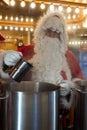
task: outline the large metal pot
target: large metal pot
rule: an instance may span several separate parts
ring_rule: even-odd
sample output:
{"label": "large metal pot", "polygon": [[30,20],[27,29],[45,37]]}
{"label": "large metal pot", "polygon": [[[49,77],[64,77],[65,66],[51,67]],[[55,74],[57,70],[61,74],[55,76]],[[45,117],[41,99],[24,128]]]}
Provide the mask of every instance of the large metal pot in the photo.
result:
{"label": "large metal pot", "polygon": [[7,101],[8,100],[7,116],[7,120],[6,129],[4,130],[58,130],[58,125],[59,107],[59,87],[53,84],[51,84],[43,82],[35,82],[29,81],[31,82],[26,81],[22,81],[21,83],[14,82],[12,83],[6,84],[2,86],[8,93],[9,97],[8,95]]}
{"label": "large metal pot", "polygon": [[76,130],[87,130],[87,80],[82,80],[77,82],[77,87],[75,89],[75,121],[74,119],[75,123],[74,121],[75,129]]}
{"label": "large metal pot", "polygon": [[7,102],[8,96],[8,95],[6,91],[1,92],[0,90],[0,130],[6,130],[6,125],[7,127],[6,123],[7,125],[7,106],[8,100]]}

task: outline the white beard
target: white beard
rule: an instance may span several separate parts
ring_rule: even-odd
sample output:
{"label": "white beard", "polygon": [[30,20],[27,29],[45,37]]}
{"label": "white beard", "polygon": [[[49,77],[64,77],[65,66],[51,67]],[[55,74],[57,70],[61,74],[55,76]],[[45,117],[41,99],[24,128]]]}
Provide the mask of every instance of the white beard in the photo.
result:
{"label": "white beard", "polygon": [[58,84],[58,83],[64,78],[60,75],[61,71],[65,71],[68,80],[71,80],[71,75],[65,55],[66,51],[66,47],[65,43],[63,43],[59,40],[57,39],[59,38],[50,38],[46,36],[43,38],[39,39],[39,41],[35,43],[35,51],[36,55],[34,57],[31,62],[33,63],[32,78],[32,80],[46,82]]}

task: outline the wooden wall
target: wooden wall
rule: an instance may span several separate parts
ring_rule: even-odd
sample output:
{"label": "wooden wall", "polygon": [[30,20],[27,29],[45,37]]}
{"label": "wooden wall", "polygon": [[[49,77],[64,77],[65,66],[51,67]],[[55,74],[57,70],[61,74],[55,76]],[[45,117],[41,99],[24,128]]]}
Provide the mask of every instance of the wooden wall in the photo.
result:
{"label": "wooden wall", "polygon": [[[0,30],[0,33],[7,39],[3,41],[0,41],[0,49],[9,50],[13,49],[11,50],[17,50],[18,45],[17,47],[18,42],[17,44],[17,38],[23,37],[23,41],[24,45],[27,45],[32,43],[32,33],[29,33],[26,31],[14,31],[4,30]],[[28,43],[28,39],[30,38],[30,43]],[[30,36],[28,35],[30,34]]]}

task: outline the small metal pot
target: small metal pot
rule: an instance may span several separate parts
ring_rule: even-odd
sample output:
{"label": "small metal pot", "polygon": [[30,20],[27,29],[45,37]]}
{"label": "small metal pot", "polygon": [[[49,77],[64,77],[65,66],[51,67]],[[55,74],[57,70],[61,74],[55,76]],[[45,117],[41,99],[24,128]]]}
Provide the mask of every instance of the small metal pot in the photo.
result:
{"label": "small metal pot", "polygon": [[17,64],[13,67],[9,73],[10,77],[14,80],[18,82],[20,82],[24,76],[25,76],[28,71],[31,71],[29,70],[33,67],[32,64],[31,64],[25,60],[24,59],[20,59],[22,60],[19,60]]}

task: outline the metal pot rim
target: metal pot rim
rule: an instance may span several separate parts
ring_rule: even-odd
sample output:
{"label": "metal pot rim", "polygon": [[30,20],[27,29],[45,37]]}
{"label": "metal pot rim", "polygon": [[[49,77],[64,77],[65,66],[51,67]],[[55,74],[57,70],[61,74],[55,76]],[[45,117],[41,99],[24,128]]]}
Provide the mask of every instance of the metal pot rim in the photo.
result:
{"label": "metal pot rim", "polygon": [[61,87],[59,86],[57,86],[57,85],[45,82],[31,81],[23,81],[19,83],[17,82],[13,82],[1,85],[3,86],[1,87],[7,91],[18,92],[26,92],[30,93],[35,92],[33,93],[37,92],[35,93],[45,92],[49,92],[57,90]]}

